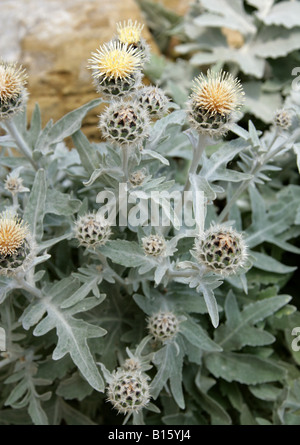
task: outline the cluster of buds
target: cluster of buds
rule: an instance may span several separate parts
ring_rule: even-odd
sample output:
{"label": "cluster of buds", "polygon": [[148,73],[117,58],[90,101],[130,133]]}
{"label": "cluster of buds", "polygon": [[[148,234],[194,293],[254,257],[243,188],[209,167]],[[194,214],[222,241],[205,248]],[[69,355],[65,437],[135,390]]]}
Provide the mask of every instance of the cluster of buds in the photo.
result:
{"label": "cluster of buds", "polygon": [[174,338],[179,331],[180,320],[173,312],[165,311],[161,311],[154,314],[148,319],[148,329],[149,333],[153,336],[156,341],[165,342]]}
{"label": "cluster of buds", "polygon": [[118,368],[120,369],[113,372],[107,389],[108,397],[108,401],[110,401],[115,409],[124,414],[135,413],[140,411],[147,406],[150,400],[150,389],[147,376],[139,370]]}
{"label": "cluster of buds", "polygon": [[228,276],[237,272],[237,270],[244,266],[247,256],[247,250],[242,235],[230,227],[220,226],[213,226],[196,239],[194,255],[200,264],[204,265],[207,269],[219,274]]}
{"label": "cluster of buds", "polygon": [[229,124],[235,120],[235,115],[243,103],[243,99],[244,93],[239,80],[234,78],[231,74],[221,71],[217,73],[208,70],[206,77],[202,74],[195,79],[193,83],[193,92],[188,102],[188,116],[191,126],[195,128],[198,133],[215,137],[220,137],[228,132]]}
{"label": "cluster of buds", "polygon": [[34,244],[30,233],[28,227],[24,221],[9,213],[10,212],[5,212],[0,215],[0,275],[6,275],[10,276],[15,275],[20,272],[26,272],[29,268],[34,258]]}
{"label": "cluster of buds", "polygon": [[111,236],[111,226],[109,222],[100,214],[90,212],[84,215],[79,217],[75,224],[74,233],[75,238],[79,241],[80,245],[89,248],[95,248],[105,244]]}
{"label": "cluster of buds", "polygon": [[167,111],[169,101],[161,89],[154,87],[142,87],[142,67],[149,58],[149,48],[142,36],[143,25],[130,20],[126,22],[117,24],[117,34],[110,42],[104,44],[93,53],[88,66],[91,70],[97,90],[104,98],[108,99],[111,103],[100,116],[99,127],[105,139],[122,147],[135,146],[139,147],[147,137],[151,117],[162,117]]}
{"label": "cluster of buds", "polygon": [[25,86],[27,82],[27,76],[25,70],[21,67],[17,67],[16,63],[7,63],[3,61],[0,61],[0,120],[4,120],[12,118],[12,117],[23,109],[27,99],[28,94]]}

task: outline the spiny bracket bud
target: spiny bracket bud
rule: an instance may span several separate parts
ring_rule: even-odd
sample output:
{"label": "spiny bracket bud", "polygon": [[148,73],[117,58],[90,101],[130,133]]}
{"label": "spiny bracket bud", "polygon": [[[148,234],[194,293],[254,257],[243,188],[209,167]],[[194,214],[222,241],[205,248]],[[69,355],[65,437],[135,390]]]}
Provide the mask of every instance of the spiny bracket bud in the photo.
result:
{"label": "spiny bracket bud", "polygon": [[163,342],[173,339],[179,331],[179,327],[180,321],[178,317],[174,313],[166,311],[161,311],[154,314],[148,319],[148,330],[155,340]]}
{"label": "spiny bracket bud", "polygon": [[148,379],[146,375],[139,371],[119,369],[113,373],[108,388],[108,401],[110,401],[116,410],[124,414],[138,412],[145,407],[149,403],[150,397]]}
{"label": "spiny bracket bud", "polygon": [[121,100],[117,102],[113,101],[104,111],[100,117],[99,126],[104,138],[113,143],[123,146],[132,146],[130,145],[140,146],[145,138],[148,136],[149,124],[149,118],[147,113],[134,101],[128,102]]}
{"label": "spiny bracket bud", "polygon": [[292,123],[292,119],[291,115],[288,110],[282,109],[281,110],[277,110],[274,117],[274,122],[275,126],[284,130],[286,130],[290,127]]}
{"label": "spiny bracket bud", "polygon": [[142,238],[142,246],[145,253],[147,255],[156,257],[161,256],[165,253],[166,248],[166,244],[165,240],[162,236],[158,235],[153,235],[152,233],[152,235]]}
{"label": "spiny bracket bud", "polygon": [[131,173],[129,180],[129,181],[133,187],[136,187],[142,185],[146,177],[146,171],[143,169]]}
{"label": "spiny bracket bud", "polygon": [[206,79],[202,74],[195,79],[193,83],[193,92],[188,102],[187,107],[188,116],[191,126],[195,128],[198,133],[216,137],[220,137],[228,131],[229,124],[235,120],[235,114],[242,104],[244,93],[240,81],[228,73],[221,71],[217,73],[208,70]]}
{"label": "spiny bracket bud", "polygon": [[14,275],[21,271],[25,272],[30,266],[34,257],[34,244],[27,226],[24,221],[9,213],[9,212],[5,212],[0,215],[0,275]]}
{"label": "spiny bracket bud", "polygon": [[169,98],[165,94],[161,88],[150,86],[146,86],[139,89],[137,93],[137,99],[140,103],[143,108],[146,109],[150,117],[159,118],[163,117],[168,111]]}
{"label": "spiny bracket bud", "polygon": [[116,42],[110,42],[98,48],[96,53],[92,53],[92,57],[89,61],[88,69],[89,67],[91,69],[97,91],[105,97],[107,98],[116,97],[120,97],[131,94],[141,84],[141,78],[142,54],[136,48]]}
{"label": "spiny bracket bud", "polygon": [[27,75],[25,71],[22,67],[17,68],[16,63],[7,63],[3,61],[0,61],[0,120],[10,119],[16,114],[21,111],[24,107],[28,94],[25,86],[27,82]]}
{"label": "spiny bracket bud", "polygon": [[236,273],[238,269],[244,266],[247,256],[247,250],[242,235],[230,227],[220,226],[216,225],[211,227],[195,240],[195,248],[194,255],[199,263],[204,265],[209,270],[222,275],[230,275]]}
{"label": "spiny bracket bud", "polygon": [[107,220],[101,215],[96,213],[88,213],[78,218],[75,224],[75,236],[82,246],[89,248],[95,248],[99,246],[104,245],[111,236],[111,226]]}
{"label": "spiny bracket bud", "polygon": [[146,41],[142,36],[142,32],[144,25],[139,24],[137,21],[133,22],[130,18],[127,23],[124,20],[123,25],[121,22],[117,24],[117,35],[116,39],[121,43],[129,46],[135,48],[140,51],[141,57],[144,62],[150,60],[150,48]]}

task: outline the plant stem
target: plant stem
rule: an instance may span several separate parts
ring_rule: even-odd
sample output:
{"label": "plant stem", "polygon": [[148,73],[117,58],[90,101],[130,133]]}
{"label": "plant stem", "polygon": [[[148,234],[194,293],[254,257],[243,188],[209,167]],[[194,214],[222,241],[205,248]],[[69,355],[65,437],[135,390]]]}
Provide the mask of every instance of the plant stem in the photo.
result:
{"label": "plant stem", "polygon": [[128,177],[128,166],[129,154],[129,150],[127,146],[121,148],[122,152],[122,167],[124,175],[124,178],[127,183]]}
{"label": "plant stem", "polygon": [[26,142],[23,137],[20,133],[15,124],[13,120],[8,120],[5,124],[8,131],[14,139],[19,149],[30,162],[36,171],[37,169],[38,171],[38,166],[32,158],[32,153]]}
{"label": "plant stem", "polygon": [[22,278],[15,279],[20,287],[28,292],[32,295],[40,299],[43,298],[43,295],[41,291],[37,288],[31,285],[22,277]]}

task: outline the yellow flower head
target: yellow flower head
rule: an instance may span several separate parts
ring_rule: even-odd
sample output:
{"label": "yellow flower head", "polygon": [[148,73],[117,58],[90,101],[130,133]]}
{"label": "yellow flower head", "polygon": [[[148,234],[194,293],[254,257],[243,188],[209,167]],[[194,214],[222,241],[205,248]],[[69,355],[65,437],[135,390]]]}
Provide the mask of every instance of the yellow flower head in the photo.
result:
{"label": "yellow flower head", "polygon": [[137,44],[141,39],[141,33],[143,29],[144,25],[137,23],[137,21],[133,22],[130,18],[127,23],[125,21],[122,26],[121,22],[117,24],[117,32],[119,41],[124,44]]}
{"label": "yellow flower head", "polygon": [[118,79],[125,80],[138,70],[141,66],[141,53],[136,48],[125,46],[119,42],[110,42],[97,49],[97,53],[92,53],[93,57],[89,61],[90,63],[89,68],[94,70],[93,76],[99,80],[112,79],[116,80]]}
{"label": "yellow flower head", "polygon": [[243,101],[244,92],[239,80],[235,78],[230,74],[222,71],[215,73],[208,70],[206,79],[202,72],[195,80],[194,82],[192,98],[195,104],[206,112],[213,116],[217,114],[222,115],[227,115],[236,110],[242,105]]}
{"label": "yellow flower head", "polygon": [[17,68],[16,63],[7,63],[0,60],[0,103],[5,104],[12,100],[16,99],[20,95],[25,84],[26,84],[27,76],[24,69],[21,67]]}
{"label": "yellow flower head", "polygon": [[16,253],[16,252],[22,245],[24,241],[28,234],[28,229],[26,225],[22,220],[6,212],[5,212],[0,215],[0,255],[3,257],[10,256]]}

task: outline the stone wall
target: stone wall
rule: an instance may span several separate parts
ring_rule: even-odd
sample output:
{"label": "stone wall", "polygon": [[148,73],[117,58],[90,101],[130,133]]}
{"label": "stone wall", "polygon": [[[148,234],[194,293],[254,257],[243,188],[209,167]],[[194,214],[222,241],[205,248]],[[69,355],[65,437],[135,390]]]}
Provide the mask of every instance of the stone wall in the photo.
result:
{"label": "stone wall", "polygon": [[[19,61],[27,69],[29,76],[28,89],[30,93],[28,104],[29,118],[36,102],[40,104],[44,125],[51,117],[55,122],[66,113],[97,97],[91,78],[91,73],[86,67],[91,54],[99,45],[111,39],[115,30],[117,22],[131,18],[143,24],[144,21],[140,11],[134,0],[1,0],[0,29],[1,27],[0,55],[4,60]],[[101,111],[96,109],[89,113],[84,122],[84,132],[93,139],[97,139],[99,135],[96,126],[98,121],[97,114]],[[151,45],[153,52],[157,50],[145,25],[143,35]]]}

